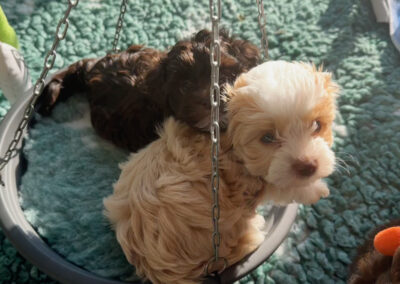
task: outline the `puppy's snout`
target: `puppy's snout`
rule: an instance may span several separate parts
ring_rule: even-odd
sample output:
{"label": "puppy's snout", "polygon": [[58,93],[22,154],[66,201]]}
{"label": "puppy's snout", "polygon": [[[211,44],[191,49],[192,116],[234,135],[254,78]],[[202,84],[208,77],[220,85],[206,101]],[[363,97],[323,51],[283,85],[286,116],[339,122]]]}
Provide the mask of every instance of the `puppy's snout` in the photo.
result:
{"label": "puppy's snout", "polygon": [[297,160],[293,163],[292,167],[296,174],[302,177],[309,177],[313,175],[316,171],[317,170],[318,164],[317,160],[311,160],[313,161],[308,160],[304,161],[305,160]]}

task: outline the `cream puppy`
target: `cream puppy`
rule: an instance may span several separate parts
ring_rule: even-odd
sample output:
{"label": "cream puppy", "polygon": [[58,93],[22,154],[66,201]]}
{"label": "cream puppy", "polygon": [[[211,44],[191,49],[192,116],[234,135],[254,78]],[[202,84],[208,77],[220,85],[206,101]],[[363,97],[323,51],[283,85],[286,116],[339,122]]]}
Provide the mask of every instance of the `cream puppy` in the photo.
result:
{"label": "cream puppy", "polygon": [[[330,193],[322,179],[334,171],[335,157],[330,148],[333,140],[331,128],[335,112],[335,99],[339,88],[331,79],[331,75],[308,64],[271,61],[258,66],[243,74],[228,88],[226,100],[229,120],[227,132],[221,134],[220,169],[220,228],[221,238],[220,255],[226,258],[230,266],[255,249],[264,239],[263,229],[264,219],[254,211],[258,205],[268,200],[281,204],[296,202],[311,204]],[[211,210],[212,198],[210,187],[211,164],[209,135],[198,132],[170,117],[159,131],[160,138],[144,149],[131,155],[130,159],[121,166],[122,173],[114,188],[114,193],[104,200],[107,216],[115,228],[117,238],[129,262],[136,267],[137,274],[155,283],[199,283],[204,275],[204,267],[213,255]]]}
{"label": "cream puppy", "polygon": [[247,169],[253,176],[261,176],[269,183],[271,188],[268,192],[268,198],[278,203],[289,203],[293,201],[307,204],[317,202],[319,198],[329,196],[329,190],[320,179],[333,173],[335,162],[335,155],[330,149],[333,141],[332,126],[336,110],[336,95],[339,89],[337,85],[331,81],[331,74],[317,70],[314,66],[303,63],[289,63],[281,61],[265,63],[256,67],[239,77],[232,89],[228,92],[230,96],[228,106],[230,117],[230,124],[229,133],[232,137],[233,150],[240,159],[244,161]]}

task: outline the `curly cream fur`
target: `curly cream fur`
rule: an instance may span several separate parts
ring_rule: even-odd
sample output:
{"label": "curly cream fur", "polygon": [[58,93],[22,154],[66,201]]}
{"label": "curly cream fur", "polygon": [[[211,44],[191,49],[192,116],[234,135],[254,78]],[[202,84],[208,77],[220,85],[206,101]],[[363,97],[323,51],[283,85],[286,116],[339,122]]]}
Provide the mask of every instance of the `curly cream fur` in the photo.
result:
{"label": "curly cream fur", "polygon": [[[229,266],[254,250],[264,239],[263,227],[264,219],[254,211],[259,204],[267,199],[280,203],[297,202],[312,203],[329,194],[329,190],[321,179],[333,171],[334,155],[330,152],[331,136],[330,126],[334,116],[334,95],[335,85],[324,74],[309,65],[279,62],[275,63],[269,62],[257,67],[238,79],[235,85],[228,89],[228,110],[229,120],[228,131],[221,135],[220,170],[220,228],[221,238],[220,255],[228,260]],[[117,238],[129,262],[135,266],[138,274],[155,283],[198,283],[204,274],[204,267],[213,254],[211,238],[213,230],[211,219],[212,196],[210,190],[211,161],[210,156],[210,138],[208,134],[199,133],[170,117],[160,131],[160,138],[141,151],[132,155],[126,163],[121,165],[122,173],[114,188],[114,193],[104,201],[107,215],[115,229]],[[300,157],[312,156],[320,161],[319,170],[309,178],[294,178],[289,164]],[[265,145],[259,140],[266,131],[273,129],[281,139],[279,144]],[[276,82],[271,69],[288,74],[278,88],[268,90],[262,83]],[[315,119],[316,112],[326,128],[315,136],[310,121]],[[284,184],[276,177],[277,173],[292,178]],[[275,107],[270,102],[281,108],[279,113],[268,112]],[[279,91],[278,95],[268,92],[272,90]],[[314,156],[317,152],[325,158]],[[279,102],[286,99],[286,103]]]}
{"label": "curly cream fur", "polygon": [[[210,180],[210,141],[207,135],[197,133],[172,118],[167,120],[159,139],[142,151],[132,155],[128,162],[121,166],[122,172],[119,181],[115,184],[114,194],[105,201],[108,216],[114,224],[118,239],[128,259],[137,269],[139,275],[147,277],[154,283],[196,283],[203,273],[205,265],[214,253],[210,239],[212,234]],[[220,250],[220,254],[228,259],[229,264],[235,263],[256,248],[264,238],[262,232],[263,218],[255,213],[255,208],[263,198],[265,183],[256,177],[248,175],[242,165],[233,159],[231,152],[227,151],[221,155],[220,206],[221,206],[220,229],[222,240]]]}

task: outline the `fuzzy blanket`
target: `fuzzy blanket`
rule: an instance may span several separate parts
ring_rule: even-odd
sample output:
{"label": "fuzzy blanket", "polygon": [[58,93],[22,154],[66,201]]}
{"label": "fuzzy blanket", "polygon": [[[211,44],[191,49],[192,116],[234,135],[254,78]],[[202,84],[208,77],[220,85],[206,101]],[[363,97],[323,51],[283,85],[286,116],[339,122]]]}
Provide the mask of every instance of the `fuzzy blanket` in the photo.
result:
{"label": "fuzzy blanket", "polygon": [[[294,0],[286,1],[264,1],[268,24],[270,58],[275,59],[312,61],[331,71],[342,88],[339,104],[341,114],[334,147],[342,165],[329,180],[332,195],[313,206],[301,207],[295,226],[279,250],[253,273],[242,279],[240,283],[345,283],[349,264],[357,248],[372,227],[400,216],[400,56],[392,44],[386,24],[376,24],[369,1],[327,0]],[[39,119],[31,133],[24,151],[30,165],[22,180],[21,200],[27,217],[51,246],[72,261],[98,274],[125,279],[131,277],[131,270],[126,264],[111,232],[101,213],[101,197],[111,192],[111,185],[118,177],[117,163],[125,159],[126,154],[97,138],[88,123],[84,100],[78,96],[59,106],[52,118]],[[210,26],[208,18],[208,1],[170,0],[152,0],[146,1],[130,0],[121,40],[122,48],[132,43],[145,43],[153,47],[164,48],[199,29]],[[81,2],[71,16],[71,23],[66,40],[60,46],[55,68],[61,68],[83,57],[101,56],[110,49],[119,8],[119,0],[90,0]],[[21,48],[33,78],[37,78],[42,66],[45,53],[51,45],[55,24],[63,13],[67,1],[24,0],[0,1],[2,6],[19,37]],[[0,283],[52,283],[51,279],[21,258],[0,233]],[[257,8],[254,0],[227,1],[222,1],[223,25],[235,33],[258,44],[260,38],[257,21]],[[0,101],[0,115],[4,115],[9,106],[3,97]],[[100,262],[102,254],[109,256]]]}

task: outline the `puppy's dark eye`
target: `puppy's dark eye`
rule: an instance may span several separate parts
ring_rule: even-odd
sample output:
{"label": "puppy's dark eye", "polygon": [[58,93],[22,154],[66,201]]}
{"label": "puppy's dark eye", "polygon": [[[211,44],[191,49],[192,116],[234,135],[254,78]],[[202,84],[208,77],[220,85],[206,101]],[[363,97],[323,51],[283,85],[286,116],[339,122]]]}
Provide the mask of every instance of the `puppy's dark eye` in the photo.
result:
{"label": "puppy's dark eye", "polygon": [[314,122],[313,120],[313,124],[312,127],[314,131],[313,133],[316,134],[320,132],[321,130],[321,122],[319,120],[315,120]]}
{"label": "puppy's dark eye", "polygon": [[269,144],[275,142],[275,136],[273,132],[269,132],[265,134],[261,139],[262,142],[266,144]]}

